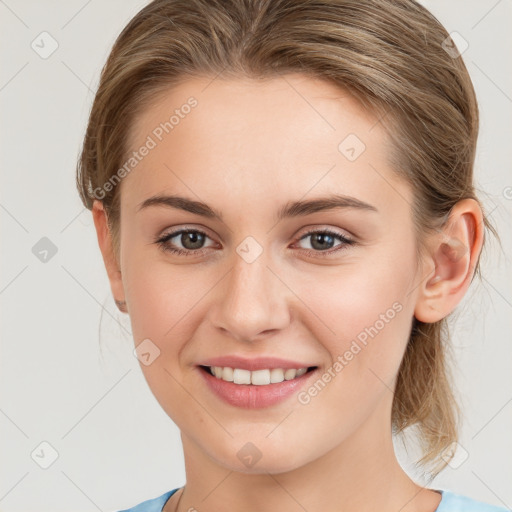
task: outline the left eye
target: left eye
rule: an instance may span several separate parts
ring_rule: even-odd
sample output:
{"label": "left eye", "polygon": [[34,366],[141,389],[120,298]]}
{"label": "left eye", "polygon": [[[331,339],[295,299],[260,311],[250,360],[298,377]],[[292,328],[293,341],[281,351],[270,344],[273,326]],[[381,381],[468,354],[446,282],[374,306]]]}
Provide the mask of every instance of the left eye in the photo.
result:
{"label": "left eye", "polygon": [[[352,245],[356,242],[339,233],[329,230],[318,230],[314,231],[310,231],[304,234],[299,240],[299,242],[305,240],[310,239],[309,246],[305,248],[308,250],[313,249],[313,252],[325,252],[332,253],[345,248],[349,245]],[[337,238],[340,242],[335,250],[330,250]]]}

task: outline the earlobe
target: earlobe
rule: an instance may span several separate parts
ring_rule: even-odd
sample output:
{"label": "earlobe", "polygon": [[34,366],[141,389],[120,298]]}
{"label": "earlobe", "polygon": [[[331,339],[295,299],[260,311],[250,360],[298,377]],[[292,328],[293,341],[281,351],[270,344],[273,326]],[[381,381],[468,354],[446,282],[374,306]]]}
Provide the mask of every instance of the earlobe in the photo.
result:
{"label": "earlobe", "polygon": [[452,208],[448,220],[440,231],[433,236],[429,266],[434,269],[429,272],[429,277],[421,281],[418,297],[414,314],[418,320],[427,323],[437,322],[451,313],[462,299],[470,285],[483,243],[483,218],[481,210],[477,202],[472,199],[465,199],[460,201]]}
{"label": "earlobe", "polygon": [[98,241],[109,280],[114,299],[117,306],[122,312],[127,312],[126,302],[124,300],[125,295],[120,268],[115,256],[113,248],[112,237],[108,224],[107,215],[102,203],[96,199],[93,204],[92,213]]}

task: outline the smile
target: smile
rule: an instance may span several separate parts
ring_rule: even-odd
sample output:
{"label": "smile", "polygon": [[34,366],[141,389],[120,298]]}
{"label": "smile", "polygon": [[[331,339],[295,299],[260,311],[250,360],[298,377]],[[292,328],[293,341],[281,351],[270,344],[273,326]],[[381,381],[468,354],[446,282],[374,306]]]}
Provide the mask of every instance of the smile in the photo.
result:
{"label": "smile", "polygon": [[250,370],[237,368],[199,365],[198,370],[210,392],[225,403],[239,408],[250,409],[260,409],[283,403],[304,388],[318,372],[318,366],[304,367],[296,369],[290,368],[285,369],[279,368]]}
{"label": "smile", "polygon": [[271,384],[280,383],[286,380],[292,380],[302,376],[309,371],[316,367],[293,369],[285,369],[281,368],[263,369],[251,371],[243,369],[227,367],[213,366],[205,367],[214,376],[227,382],[232,382],[236,384],[255,385],[259,386]]}

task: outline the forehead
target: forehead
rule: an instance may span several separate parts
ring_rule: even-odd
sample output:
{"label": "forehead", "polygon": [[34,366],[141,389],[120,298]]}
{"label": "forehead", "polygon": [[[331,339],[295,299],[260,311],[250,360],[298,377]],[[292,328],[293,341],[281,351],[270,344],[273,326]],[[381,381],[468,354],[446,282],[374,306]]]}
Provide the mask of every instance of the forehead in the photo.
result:
{"label": "forehead", "polygon": [[388,165],[389,148],[387,139],[375,114],[364,110],[348,92],[328,82],[300,75],[287,75],[265,80],[196,78],[185,81],[161,94],[140,114],[133,124],[129,139],[130,153],[146,145],[151,148],[122,182],[122,202],[132,204],[150,195],[166,191],[194,193],[204,199],[209,196],[225,198],[227,189],[232,203],[238,197],[241,205],[258,198],[272,198],[280,203],[279,198],[285,190],[287,198],[299,198],[309,193],[332,191],[353,195],[364,201],[392,201],[408,193],[396,179]]}

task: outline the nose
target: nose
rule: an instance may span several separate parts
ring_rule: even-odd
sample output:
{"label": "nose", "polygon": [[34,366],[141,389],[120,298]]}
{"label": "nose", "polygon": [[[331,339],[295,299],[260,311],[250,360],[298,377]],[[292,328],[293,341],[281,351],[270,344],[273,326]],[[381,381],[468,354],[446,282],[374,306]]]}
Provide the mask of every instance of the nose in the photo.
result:
{"label": "nose", "polygon": [[215,328],[237,340],[244,342],[256,340],[275,333],[287,327],[290,322],[289,306],[292,293],[280,278],[277,272],[268,266],[265,250],[256,260],[250,263],[246,261],[236,253],[233,255],[234,265],[219,285],[210,310],[210,318]]}

